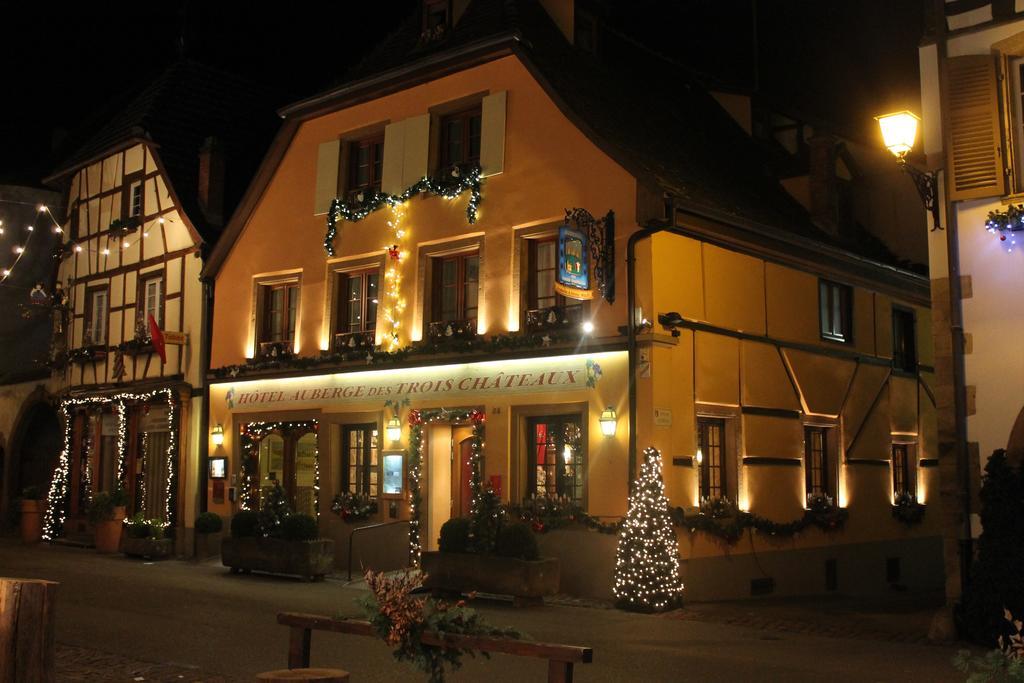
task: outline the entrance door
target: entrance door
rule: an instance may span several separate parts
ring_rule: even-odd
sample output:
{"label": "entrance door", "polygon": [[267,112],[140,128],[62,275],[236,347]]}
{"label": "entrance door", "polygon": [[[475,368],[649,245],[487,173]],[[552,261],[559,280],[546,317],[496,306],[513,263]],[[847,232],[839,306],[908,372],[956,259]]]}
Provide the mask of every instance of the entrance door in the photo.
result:
{"label": "entrance door", "polygon": [[260,507],[278,482],[284,490],[290,505],[295,512],[316,516],[316,480],[317,434],[309,428],[281,433],[276,431],[269,433],[260,440],[258,448],[259,502]]}

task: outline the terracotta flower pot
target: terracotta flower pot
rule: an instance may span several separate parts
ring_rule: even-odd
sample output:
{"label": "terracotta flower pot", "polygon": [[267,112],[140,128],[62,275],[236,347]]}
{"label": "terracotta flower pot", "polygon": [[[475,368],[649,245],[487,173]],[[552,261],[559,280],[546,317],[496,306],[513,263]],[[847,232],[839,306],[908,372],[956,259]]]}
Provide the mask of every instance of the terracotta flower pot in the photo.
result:
{"label": "terracotta flower pot", "polygon": [[123,521],[125,517],[125,507],[115,507],[112,518],[103,520],[95,524],[95,542],[96,550],[101,553],[117,553],[120,548],[121,537],[123,528]]}
{"label": "terracotta flower pot", "polygon": [[21,513],[20,522],[20,528],[22,540],[24,544],[30,545],[40,542],[42,535],[42,514],[44,505],[42,501],[34,500],[22,500],[20,504]]}

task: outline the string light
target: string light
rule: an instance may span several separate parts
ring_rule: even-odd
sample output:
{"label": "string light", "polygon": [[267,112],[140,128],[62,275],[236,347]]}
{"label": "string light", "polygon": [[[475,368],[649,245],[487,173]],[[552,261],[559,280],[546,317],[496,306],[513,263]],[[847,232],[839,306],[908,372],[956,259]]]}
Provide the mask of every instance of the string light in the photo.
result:
{"label": "string light", "polygon": [[661,453],[655,448],[646,448],[644,452],[645,458],[629,499],[627,515],[622,524],[618,543],[613,591],[620,607],[641,611],[660,611],[674,606],[680,602],[684,585],[679,576],[679,562],[678,543],[664,490]]}
{"label": "string light", "polygon": [[[10,276],[25,253],[32,239],[34,231],[34,225],[25,226],[29,234],[23,245],[17,245],[13,250],[16,255],[14,262],[0,272],[0,283],[6,281]],[[56,231],[59,231],[60,226],[45,205],[39,205],[36,210],[40,213],[46,213],[53,225]],[[2,225],[2,221],[0,221],[0,235],[5,234]],[[23,204],[23,202],[7,202],[14,203]]]}
{"label": "string light", "polygon": [[174,389],[163,388],[145,392],[124,392],[112,395],[62,399],[60,408],[64,424],[63,446],[48,494],[48,503],[43,526],[43,539],[52,540],[62,535],[68,514],[71,455],[73,446],[72,424],[72,409],[83,406],[100,406],[113,403],[118,413],[117,438],[116,442],[118,486],[124,486],[124,453],[127,440],[127,408],[129,403],[146,403],[163,394],[168,408],[168,444],[166,452],[168,465],[168,473],[164,505],[167,524],[173,527],[175,463],[177,451],[177,439],[175,430],[177,411]]}
{"label": "string light", "polygon": [[409,231],[404,227],[405,203],[390,204],[390,216],[387,224],[392,234],[393,245],[385,247],[388,254],[385,276],[385,305],[382,312],[386,323],[390,328],[383,341],[387,351],[394,352],[400,348],[400,336],[399,331],[402,316],[406,307],[406,301],[401,294],[403,250],[402,246]]}

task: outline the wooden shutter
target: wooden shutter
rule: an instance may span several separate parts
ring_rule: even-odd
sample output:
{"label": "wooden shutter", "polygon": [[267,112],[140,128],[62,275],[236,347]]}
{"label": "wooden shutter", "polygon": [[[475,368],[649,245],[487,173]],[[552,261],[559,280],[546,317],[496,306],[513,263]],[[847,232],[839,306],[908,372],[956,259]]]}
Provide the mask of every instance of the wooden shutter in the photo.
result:
{"label": "wooden shutter", "polygon": [[386,125],[385,129],[384,144],[383,166],[381,182],[381,192],[396,195],[404,191],[403,183],[404,151],[404,135],[405,129],[404,120]]}
{"label": "wooden shutter", "polygon": [[340,140],[333,140],[319,145],[317,159],[317,172],[316,176],[314,214],[326,214],[330,207],[331,201],[336,197],[338,189],[338,180]]}
{"label": "wooden shutter", "polygon": [[428,165],[430,138],[430,114],[425,114],[404,120],[404,147],[402,177],[402,191],[419,181],[428,174]]}
{"label": "wooden shutter", "polygon": [[499,91],[483,98],[481,112],[481,140],[480,163],[484,176],[494,175],[503,172],[506,116],[506,107],[507,91]]}
{"label": "wooden shutter", "polygon": [[948,59],[948,131],[946,145],[952,200],[961,200],[997,196],[1005,193],[1005,183],[1000,126],[997,71],[994,57],[990,55],[968,55]]}

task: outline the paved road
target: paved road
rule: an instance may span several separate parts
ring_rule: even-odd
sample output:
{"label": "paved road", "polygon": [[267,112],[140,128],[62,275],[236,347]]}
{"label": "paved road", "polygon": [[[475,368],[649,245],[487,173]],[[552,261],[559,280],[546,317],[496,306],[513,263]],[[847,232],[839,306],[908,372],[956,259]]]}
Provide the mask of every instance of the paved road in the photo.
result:
{"label": "paved road", "polygon": [[[7,539],[0,540],[0,575],[44,578],[59,581],[57,641],[69,648],[112,653],[121,657],[195,670],[195,679],[252,680],[253,673],[284,667],[288,632],[274,621],[279,610],[356,616],[354,601],[366,592],[333,580],[315,584],[258,576],[233,576],[215,563],[195,564],[173,561],[152,564],[83,550],[43,545],[27,549]],[[560,606],[516,610],[502,603],[487,602],[477,606],[493,624],[514,626],[535,639],[594,647],[594,664],[578,667],[576,681],[900,681],[962,681],[949,664],[955,648],[900,642],[807,635],[665,616],[636,615],[613,610]],[[424,679],[408,666],[394,662],[383,642],[359,637],[318,633],[313,635],[312,664],[348,669],[354,682]],[[546,668],[542,661],[498,655],[493,660],[469,660],[453,681],[524,681],[545,679]],[[113,672],[106,680],[123,680]]]}

